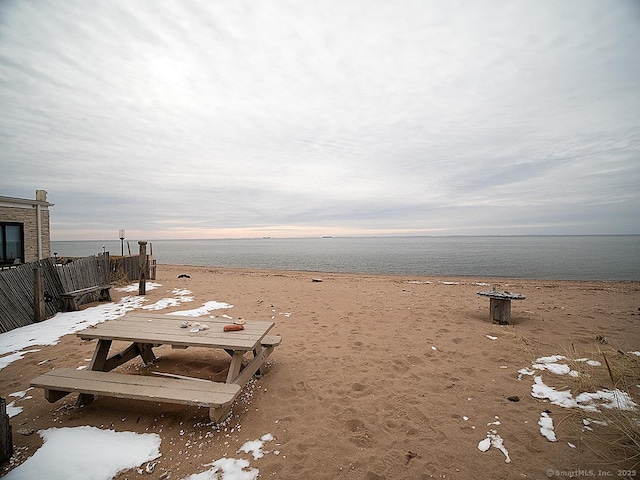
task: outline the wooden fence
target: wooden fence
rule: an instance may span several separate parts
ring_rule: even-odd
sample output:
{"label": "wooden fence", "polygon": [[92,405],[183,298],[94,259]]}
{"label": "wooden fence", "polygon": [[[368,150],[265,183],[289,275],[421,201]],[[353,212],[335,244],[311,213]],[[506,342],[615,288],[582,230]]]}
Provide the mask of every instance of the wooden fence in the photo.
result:
{"label": "wooden fence", "polygon": [[57,264],[50,258],[14,267],[0,271],[0,333],[31,324],[37,316],[35,312],[41,299],[36,299],[36,275],[42,274],[43,284],[44,308],[44,318],[49,318],[63,309],[63,303],[60,297],[63,293],[83,288],[110,283],[109,255],[108,253],[76,259],[63,265]]}
{"label": "wooden fence", "polygon": [[[140,270],[140,259],[139,255],[131,256],[110,256],[110,263],[111,283],[120,283],[138,281]],[[156,264],[151,255],[146,255],[145,272],[145,279],[155,280]]]}
{"label": "wooden fence", "polygon": [[110,284],[109,252],[95,256],[80,258],[63,265],[56,265],[56,270],[60,279],[65,292],[77,290],[88,287],[99,285]]}

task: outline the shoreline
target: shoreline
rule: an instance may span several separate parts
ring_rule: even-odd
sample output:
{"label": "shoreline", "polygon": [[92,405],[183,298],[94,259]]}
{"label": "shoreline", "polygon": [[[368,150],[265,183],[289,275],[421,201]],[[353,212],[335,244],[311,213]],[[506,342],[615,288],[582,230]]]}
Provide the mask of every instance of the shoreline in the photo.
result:
{"label": "shoreline", "polygon": [[[148,479],[180,479],[208,470],[207,464],[221,458],[244,458],[260,471],[260,477],[369,479],[420,478],[484,479],[543,478],[549,468],[560,471],[599,469],[613,472],[634,466],[619,456],[613,468],[600,440],[603,426],[590,433],[584,429],[583,418],[600,419],[606,414],[566,408],[533,396],[534,376],[518,373],[523,369],[533,370],[549,388],[576,393],[611,386],[601,353],[614,362],[618,352],[639,352],[640,286],[637,282],[569,281],[315,272],[158,264],[154,286],[141,299],[136,292],[112,288],[113,302],[140,301],[137,312],[162,313],[200,309],[210,301],[225,302],[233,307],[206,312],[201,318],[218,317],[275,321],[271,334],[282,335],[282,343],[269,359],[265,374],[247,389],[228,424],[218,431],[209,424],[207,409],[102,398],[77,410],[74,394],[50,405],[39,390],[29,390],[30,399],[17,402],[24,410],[13,418],[14,442],[25,460],[43,444],[39,436],[18,434],[16,430],[89,425],[105,429],[159,434],[162,441],[158,463]],[[1,396],[28,389],[30,379],[52,368],[87,366],[95,345],[69,333],[57,345],[40,347],[0,371]],[[220,381],[229,362],[225,352],[211,354],[195,348],[183,351],[157,347],[158,360],[148,367],[136,359],[118,369],[127,374],[167,373]],[[489,300],[476,294],[478,290],[490,288],[495,283],[527,297],[512,304],[512,325],[500,326],[489,321]],[[532,368],[537,359],[563,355],[558,363],[592,376],[590,381]],[[239,451],[242,444],[271,433],[270,453],[257,460]],[[538,423],[544,410],[550,412],[558,442],[543,437]],[[478,449],[491,433],[500,437],[511,461],[498,448]],[[119,480],[138,475],[131,469],[115,477]],[[594,368],[578,361],[584,357],[602,365]],[[87,312],[106,304],[94,303],[82,308]],[[636,403],[640,392],[632,390]],[[635,354],[625,353],[633,362]]]}
{"label": "shoreline", "polygon": [[577,279],[545,278],[531,278],[508,276],[503,277],[486,275],[427,275],[407,273],[387,273],[365,272],[348,272],[317,270],[306,270],[284,269],[261,268],[235,267],[181,264],[158,263],[156,267],[175,268],[179,268],[210,269],[217,272],[260,272],[265,274],[274,273],[282,274],[289,273],[302,273],[318,275],[332,275],[361,276],[366,277],[370,276],[395,278],[400,277],[412,277],[429,279],[435,281],[449,280],[460,281],[468,281],[472,279],[478,279],[478,281],[494,281],[497,283],[512,282],[551,282],[574,283],[586,284],[587,283],[605,283],[638,284],[640,287],[640,280]]}

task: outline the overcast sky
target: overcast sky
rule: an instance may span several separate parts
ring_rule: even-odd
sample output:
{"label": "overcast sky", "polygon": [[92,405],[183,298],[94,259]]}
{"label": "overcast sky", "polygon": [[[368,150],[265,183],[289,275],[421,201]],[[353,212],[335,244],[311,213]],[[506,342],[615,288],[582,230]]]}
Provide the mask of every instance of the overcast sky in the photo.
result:
{"label": "overcast sky", "polygon": [[549,234],[640,233],[640,2],[633,0],[532,0],[486,1],[373,0],[83,1],[1,0],[0,9],[0,195],[34,199],[36,188],[50,192],[52,239],[117,239],[119,228],[127,229],[127,237],[148,239],[334,235]]}

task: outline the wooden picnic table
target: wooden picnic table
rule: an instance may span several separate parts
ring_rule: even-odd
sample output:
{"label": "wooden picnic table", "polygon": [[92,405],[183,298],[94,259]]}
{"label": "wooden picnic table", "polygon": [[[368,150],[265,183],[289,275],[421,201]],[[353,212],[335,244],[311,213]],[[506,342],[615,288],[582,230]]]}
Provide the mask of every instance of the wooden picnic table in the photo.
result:
{"label": "wooden picnic table", "polygon": [[510,324],[511,316],[511,300],[523,300],[527,298],[523,295],[506,291],[500,292],[502,291],[491,290],[493,291],[481,291],[477,292],[478,295],[490,297],[490,317],[494,323],[498,323],[502,325]]}
{"label": "wooden picnic table", "polygon": [[[267,336],[275,322],[255,321],[245,321],[243,330],[225,332],[223,327],[232,321],[217,319],[205,319],[158,314],[130,313],[119,319],[108,321],[88,328],[76,334],[84,340],[97,340],[96,347],[88,370],[55,369],[32,380],[31,385],[45,389],[45,398],[52,403],[72,392],[80,393],[77,403],[82,404],[92,401],[94,395],[98,395],[196,405],[210,407],[210,419],[215,422],[225,419],[231,408],[231,404],[245,385],[263,366],[266,360],[281,341],[281,336]],[[176,378],[126,374],[111,372],[115,368],[139,356],[146,363],[151,363],[156,359],[153,348],[162,345],[170,345],[174,348],[181,349],[196,347],[223,349],[231,356],[230,365],[225,383],[185,377]],[[113,341],[130,342],[129,346],[116,353],[110,352]],[[194,327],[197,322],[208,325],[207,329]],[[252,352],[252,358],[244,359],[248,352]],[[192,325],[182,329],[183,323]]]}

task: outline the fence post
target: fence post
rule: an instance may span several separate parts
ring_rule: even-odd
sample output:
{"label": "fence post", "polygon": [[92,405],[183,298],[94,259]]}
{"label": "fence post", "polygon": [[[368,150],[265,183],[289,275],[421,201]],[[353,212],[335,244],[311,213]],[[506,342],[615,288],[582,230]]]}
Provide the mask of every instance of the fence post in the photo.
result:
{"label": "fence post", "polygon": [[146,261],[147,263],[146,254],[146,241],[138,241],[139,246],[139,295],[146,295]]}
{"label": "fence post", "polygon": [[103,254],[103,269],[102,273],[103,273],[104,284],[109,284],[110,282],[110,254],[108,251]]}
{"label": "fence post", "polygon": [[41,322],[45,317],[44,287],[44,280],[42,266],[38,266],[33,269],[34,277],[33,276],[34,286],[34,322]]}
{"label": "fence post", "polygon": [[0,465],[3,464],[10,459],[13,453],[12,432],[12,428],[9,422],[9,417],[6,411],[6,401],[4,398],[0,398]]}
{"label": "fence post", "polygon": [[149,278],[152,280],[156,280],[156,261],[153,257],[153,244],[151,243],[149,244],[150,248],[148,260],[149,270]]}

